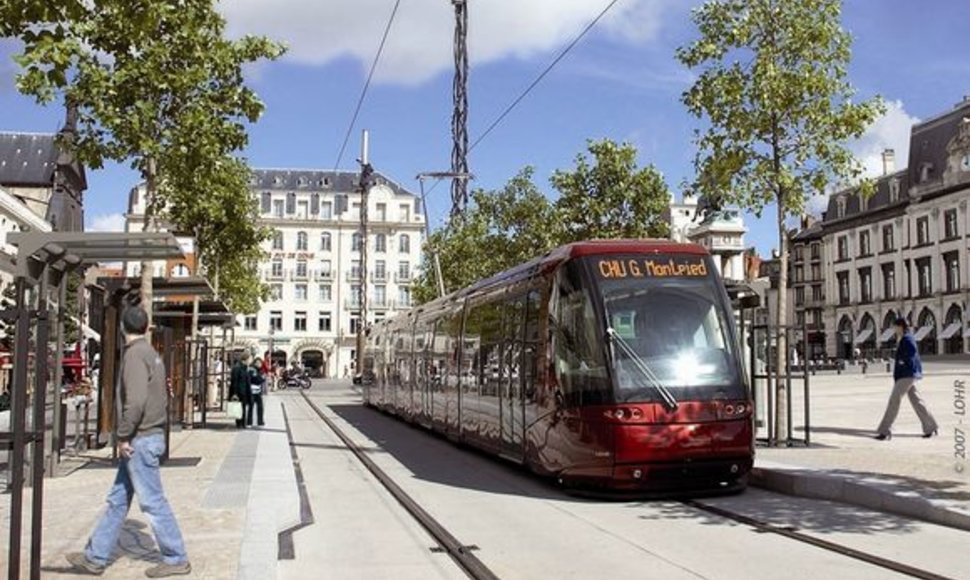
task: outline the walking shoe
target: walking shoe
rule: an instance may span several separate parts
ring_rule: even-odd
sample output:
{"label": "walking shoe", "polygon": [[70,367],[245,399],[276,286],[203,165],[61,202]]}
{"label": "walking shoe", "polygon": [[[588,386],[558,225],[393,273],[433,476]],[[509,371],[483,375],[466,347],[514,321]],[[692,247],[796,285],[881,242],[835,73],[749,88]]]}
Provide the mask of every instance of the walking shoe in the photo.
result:
{"label": "walking shoe", "polygon": [[888,434],[879,434],[874,437],[877,440],[883,441],[884,440],[890,440],[892,437],[891,433],[886,433]]}
{"label": "walking shoe", "polygon": [[99,576],[104,572],[105,567],[97,564],[89,560],[84,552],[75,552],[66,555],[66,560],[79,572],[86,574]]}
{"label": "walking shoe", "polygon": [[191,573],[191,564],[187,561],[179,564],[173,564],[161,563],[145,571],[145,575],[150,578],[161,578],[179,575],[187,575]]}
{"label": "walking shoe", "polygon": [[922,437],[925,438],[930,438],[936,435],[938,435],[938,429],[934,429],[934,430],[928,433],[924,433]]}

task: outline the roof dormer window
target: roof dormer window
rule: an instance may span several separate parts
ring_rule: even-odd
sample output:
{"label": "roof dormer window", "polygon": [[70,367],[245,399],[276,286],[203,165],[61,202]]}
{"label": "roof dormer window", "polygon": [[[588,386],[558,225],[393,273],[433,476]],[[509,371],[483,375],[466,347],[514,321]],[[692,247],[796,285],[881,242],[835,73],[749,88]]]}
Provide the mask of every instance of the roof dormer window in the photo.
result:
{"label": "roof dormer window", "polygon": [[868,211],[868,207],[869,199],[864,193],[860,191],[858,195],[860,204],[860,212],[864,212]]}
{"label": "roof dormer window", "polygon": [[274,186],[278,186],[282,185],[283,181],[281,177],[277,175],[278,176],[274,176],[273,181]]}
{"label": "roof dormer window", "polygon": [[890,203],[895,203],[899,200],[900,180],[897,178],[893,178],[889,184],[889,197]]}
{"label": "roof dormer window", "polygon": [[843,196],[836,199],[837,205],[837,218],[841,218],[845,217],[846,207],[846,200]]}
{"label": "roof dormer window", "polygon": [[929,162],[924,162],[920,167],[920,183],[924,183],[928,181],[933,170],[933,164]]}
{"label": "roof dormer window", "polygon": [[300,187],[304,187],[307,185],[308,181],[306,178],[301,176],[298,180],[298,186]]}

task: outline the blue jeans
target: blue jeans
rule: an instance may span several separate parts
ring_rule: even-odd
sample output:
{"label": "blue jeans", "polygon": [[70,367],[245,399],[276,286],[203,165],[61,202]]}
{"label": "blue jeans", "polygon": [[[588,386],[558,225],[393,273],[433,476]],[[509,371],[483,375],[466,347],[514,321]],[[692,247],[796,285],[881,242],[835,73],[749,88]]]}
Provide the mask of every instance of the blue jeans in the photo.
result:
{"label": "blue jeans", "polygon": [[137,495],[141,511],[147,515],[164,562],[173,565],[187,562],[188,558],[181,533],[169,504],[164,495],[158,462],[166,447],[163,434],[136,437],[132,442],[134,452],[131,458],[121,458],[114,483],[107,497],[107,508],[95,528],[85,549],[85,554],[90,561],[103,566],[107,564],[117,544],[133,495]]}

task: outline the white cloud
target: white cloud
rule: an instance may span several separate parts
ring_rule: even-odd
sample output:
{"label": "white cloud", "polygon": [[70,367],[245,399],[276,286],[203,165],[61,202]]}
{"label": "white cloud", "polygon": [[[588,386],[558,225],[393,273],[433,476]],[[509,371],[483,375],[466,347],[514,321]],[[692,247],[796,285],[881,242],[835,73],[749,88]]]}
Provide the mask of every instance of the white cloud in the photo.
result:
{"label": "white cloud", "polygon": [[[220,5],[233,34],[264,34],[286,43],[290,49],[286,58],[302,64],[325,64],[344,57],[356,60],[366,70],[373,59],[380,37],[394,4],[393,0],[241,0],[224,0]],[[607,4],[607,0],[484,0],[469,2],[469,53],[473,65],[509,58],[526,58],[559,48],[576,36]],[[404,84],[417,84],[451,69],[454,14],[451,2],[444,0],[405,0],[401,4],[375,78],[380,81]],[[675,0],[627,0],[617,4],[600,23],[599,30],[622,42],[642,43],[654,40],[661,28],[663,14]]]}
{"label": "white cloud", "polygon": [[[907,113],[901,100],[886,102],[886,113],[872,124],[861,138],[849,144],[849,148],[864,167],[864,174],[868,177],[878,177],[884,173],[882,153],[887,149],[893,149],[896,171],[905,168],[908,162],[911,128],[919,119]],[[810,198],[807,206],[810,213],[819,215],[828,208],[828,195],[817,195]]]}
{"label": "white cloud", "polygon": [[114,213],[110,214],[100,214],[89,220],[85,231],[92,232],[123,232],[125,229],[125,216],[121,213]]}
{"label": "white cloud", "polygon": [[882,152],[886,149],[893,149],[895,154],[895,169],[901,169],[906,166],[908,161],[911,127],[920,120],[907,113],[902,102],[897,100],[886,102],[887,109],[885,114],[874,122],[860,139],[850,145],[850,149],[863,164],[866,176],[871,177],[877,177],[883,174]]}

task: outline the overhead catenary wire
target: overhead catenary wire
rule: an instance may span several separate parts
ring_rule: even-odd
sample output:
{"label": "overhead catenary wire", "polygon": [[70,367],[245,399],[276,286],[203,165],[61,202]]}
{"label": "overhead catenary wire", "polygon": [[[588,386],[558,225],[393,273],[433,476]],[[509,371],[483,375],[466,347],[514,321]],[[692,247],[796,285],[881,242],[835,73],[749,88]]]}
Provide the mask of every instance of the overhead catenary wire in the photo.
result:
{"label": "overhead catenary wire", "polygon": [[337,157],[334,167],[335,172],[338,170],[350,138],[361,110],[374,75],[382,55],[388,36],[396,17],[401,1],[397,0],[393,8],[385,28],[376,54],[371,66],[360,96],[356,104],[355,109],[348,127]]}
{"label": "overhead catenary wire", "polygon": [[[621,0],[611,0],[600,13],[583,28],[580,32],[545,68],[486,128],[473,142],[468,149],[469,153],[475,149],[491,132],[501,124],[504,120],[536,87],[572,50]],[[430,195],[441,181],[434,183],[426,195]]]}

